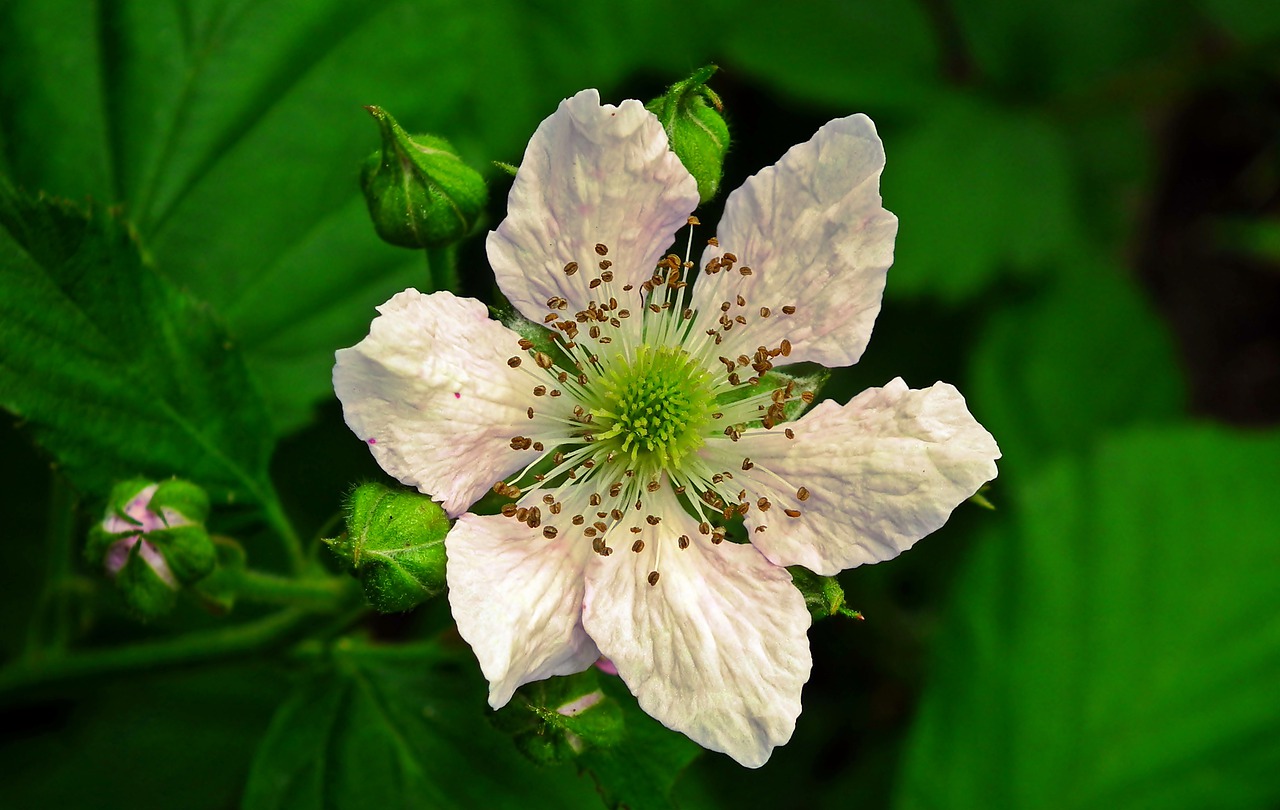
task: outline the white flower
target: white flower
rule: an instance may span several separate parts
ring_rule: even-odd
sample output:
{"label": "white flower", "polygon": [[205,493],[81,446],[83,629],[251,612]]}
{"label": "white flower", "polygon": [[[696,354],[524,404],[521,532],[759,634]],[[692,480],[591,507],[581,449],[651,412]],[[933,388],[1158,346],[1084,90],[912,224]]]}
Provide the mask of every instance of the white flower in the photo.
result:
{"label": "white flower", "polygon": [[[490,705],[500,708],[522,683],[583,670],[605,655],[648,713],[701,744],[756,768],[793,733],[811,663],[806,634],[811,619],[784,566],[801,565],[823,575],[893,557],[945,522],[953,508],[995,475],[999,450],[950,384],[912,391],[899,378],[842,406],[827,400],[785,424],[787,405],[813,394],[765,378],[774,363],[809,361],[832,367],[855,363],[867,344],[891,260],[897,219],[882,208],[877,185],[885,157],[872,122],[861,114],[833,121],[732,193],[696,284],[686,285],[693,264],[664,253],[699,201],[694,180],[670,151],[661,125],[637,100],[601,107],[596,90],[568,98],[534,133],[512,188],[507,217],[487,241],[498,284],[524,317],[554,329],[564,356],[551,357],[488,316],[484,304],[447,293],[404,291],[382,306],[366,340],[338,353],[333,381],[348,423],[389,473],[439,500],[456,522],[447,539],[449,597],[455,619],[490,683]],[[498,516],[465,511],[492,487],[512,500]],[[750,544],[727,542],[716,521],[740,513]]]}

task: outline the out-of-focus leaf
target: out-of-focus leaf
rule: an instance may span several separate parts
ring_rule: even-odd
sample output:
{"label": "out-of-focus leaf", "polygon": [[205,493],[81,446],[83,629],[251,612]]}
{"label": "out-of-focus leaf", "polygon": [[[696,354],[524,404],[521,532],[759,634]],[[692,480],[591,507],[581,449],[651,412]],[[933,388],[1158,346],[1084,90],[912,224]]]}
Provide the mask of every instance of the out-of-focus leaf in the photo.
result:
{"label": "out-of-focus leaf", "polygon": [[989,536],[959,580],[911,740],[897,805],[902,808],[1262,808],[1280,802],[1274,764],[1280,760],[1280,557],[1274,495],[1280,490],[1280,435],[1238,435],[1221,428],[1133,430],[1103,443],[1085,458],[1067,458],[1016,484],[1011,521]]}
{"label": "out-of-focus leaf", "polygon": [[502,807],[595,808],[600,803],[589,782],[566,768],[537,768],[522,758],[508,739],[485,722],[483,690],[456,665],[458,659],[430,643],[381,648],[360,642],[340,642],[323,668],[313,674],[281,705],[255,758],[243,805],[245,809],[411,807],[450,808]]}
{"label": "out-of-focus leaf", "polygon": [[514,0],[234,1],[123,0],[102,5],[42,0],[14,0],[0,8],[0,125],[19,185],[65,196],[86,195],[123,204],[164,271],[222,313],[260,383],[279,431],[304,424],[314,403],[329,395],[333,349],[360,339],[377,305],[407,286],[432,287],[422,253],[385,246],[374,233],[358,189],[358,166],[378,145],[377,130],[360,106],[374,103],[391,110],[408,130],[444,134],[477,167],[493,159],[518,160],[527,137],[560,98],[587,86],[616,81],[623,69],[651,59],[664,32],[647,21],[648,3],[620,11],[606,4],[529,4]]}
{"label": "out-of-focus leaf", "polygon": [[177,474],[206,486],[217,501],[258,502],[268,486],[265,469],[273,442],[269,422],[238,351],[207,309],[170,285],[146,264],[127,227],[101,208],[86,213],[64,203],[26,198],[0,178],[0,391],[0,405],[26,420],[36,439],[53,453],[70,479],[89,493],[105,494],[114,481],[139,475],[160,478]]}
{"label": "out-of-focus leaf", "polygon": [[[725,62],[790,96],[854,112],[870,112],[914,106],[938,92],[941,57],[937,55],[936,40],[923,3],[864,0],[812,0],[802,3],[768,0],[746,6],[735,0],[712,0],[701,5],[716,31],[716,45],[723,50]],[[784,55],[779,46],[787,45]]]}
{"label": "out-of-focus leaf", "polygon": [[0,734],[0,806],[7,808],[76,808],[80,810],[117,810],[123,806],[137,810],[222,810],[233,806],[243,787],[253,747],[267,725],[284,689],[281,677],[261,665],[219,666],[194,672],[134,676],[82,695],[75,704],[63,701],[35,704],[5,718]]}
{"label": "out-of-focus leaf", "polygon": [[960,0],[953,4],[963,42],[977,64],[981,81],[1027,98],[1037,99],[1057,94],[1091,92],[1116,82],[1115,74],[1125,71],[1142,72],[1186,43],[1192,18],[1186,5],[1153,0],[1047,0],[1035,3],[1008,3],[1001,0]]}
{"label": "out-of-focus leaf", "polygon": [[1047,122],[1028,115],[959,98],[952,98],[929,109],[928,114],[886,147],[888,162],[881,184],[886,207],[898,215],[900,221],[891,280],[886,291],[889,296],[930,296],[949,301],[973,298],[1002,277],[1039,275],[1054,261],[1073,252],[1080,237],[1078,213],[1068,156],[1062,133]]}
{"label": "out-of-focus leaf", "polygon": [[974,353],[971,365],[972,386],[967,390],[974,411],[999,440],[1007,463],[1019,468],[1086,445],[1101,432],[1130,425],[1171,420],[1182,412],[1185,391],[1179,364],[1168,331],[1120,269],[1107,266],[1100,268],[1077,267],[1028,304],[1001,310],[993,316]]}
{"label": "out-of-focus leaf", "polygon": [[1198,5],[1211,19],[1244,42],[1251,44],[1260,44],[1280,37],[1280,6],[1274,3],[1262,3],[1251,0],[1199,0]]}

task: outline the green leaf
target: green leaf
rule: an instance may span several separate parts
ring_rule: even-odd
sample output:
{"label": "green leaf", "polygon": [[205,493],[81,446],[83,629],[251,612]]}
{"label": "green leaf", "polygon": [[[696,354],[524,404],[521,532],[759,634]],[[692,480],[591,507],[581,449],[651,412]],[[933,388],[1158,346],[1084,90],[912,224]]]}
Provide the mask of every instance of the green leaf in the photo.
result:
{"label": "green leaf", "polygon": [[616,746],[591,748],[579,758],[579,765],[592,776],[607,807],[616,810],[627,808],[638,810],[673,807],[671,795],[678,777],[700,754],[702,749],[682,735],[668,729],[643,712],[619,678],[601,678],[603,690],[608,698],[622,707],[626,731],[625,738]]}
{"label": "green leaf", "polygon": [[311,0],[264,0],[260,2],[121,0],[103,5],[43,0],[14,0],[0,7],[0,130],[19,185],[56,194],[123,203],[164,272],[222,313],[260,383],[277,430],[285,433],[307,422],[314,403],[331,396],[332,351],[362,338],[376,306],[407,286],[431,289],[432,277],[421,254],[384,245],[375,235],[357,185],[359,165],[378,145],[362,105],[377,104],[394,110],[406,129],[446,135],[473,166],[496,158],[516,160],[538,120],[552,112],[559,99],[583,87],[615,83],[626,66],[650,63],[667,30],[628,23],[648,20],[648,4],[624,11],[600,4],[527,4],[517,0]]}
{"label": "green leaf", "polygon": [[1065,135],[1047,121],[1019,112],[954,96],[938,102],[914,128],[900,135],[888,147],[889,163],[882,180],[884,203],[901,221],[887,294],[891,296],[931,296],[948,302],[974,298],[1002,278],[1038,276],[1065,254],[1072,255],[1082,238]]}
{"label": "green leaf", "polygon": [[269,667],[237,664],[190,671],[167,671],[159,675],[137,674],[60,700],[33,704],[7,715],[0,745],[0,806],[11,808],[76,808],[80,810],[173,810],[223,810],[234,806],[241,792],[254,744],[270,720],[272,708],[282,697],[283,678]]}
{"label": "green leaf", "polygon": [[707,24],[716,27],[715,41],[730,75],[743,72],[793,98],[823,104],[850,112],[915,106],[936,93],[939,56],[925,6],[918,3],[814,0],[802,3],[768,0],[745,6],[731,0],[713,0],[698,5],[709,11]]}
{"label": "green leaf", "polygon": [[1275,493],[1280,490],[1280,434],[1237,434],[1222,428],[1183,428],[1131,431],[1104,442],[1085,458],[1064,460],[1015,483],[1011,520],[987,538],[960,579],[908,748],[898,804],[899,808],[1262,808],[1280,802],[1274,764],[1280,760],[1280,545],[1276,543]]}
{"label": "green leaf", "polygon": [[1006,456],[1002,464],[1030,465],[1089,444],[1100,432],[1137,424],[1169,421],[1183,413],[1184,385],[1169,332],[1121,269],[1105,264],[1098,267],[1078,266],[1032,301],[998,311],[990,320],[971,360],[972,385],[967,390],[973,410],[998,440]]}
{"label": "green leaf", "polygon": [[37,441],[53,453],[69,478],[89,493],[105,495],[114,481],[140,475],[159,480],[176,474],[207,486],[215,502],[262,502],[268,489],[266,468],[273,441],[269,421],[238,351],[208,309],[174,287],[147,265],[130,231],[114,215],[99,208],[83,212],[65,203],[22,196],[0,178],[0,393],[0,405],[26,420]]}
{"label": "green leaf", "polygon": [[565,769],[539,769],[523,759],[507,738],[485,723],[483,689],[457,663],[459,659],[431,643],[385,647],[345,639],[333,647],[331,659],[309,677],[279,709],[256,756],[244,798],[244,810],[274,810],[278,808],[457,807],[599,807],[590,784]]}

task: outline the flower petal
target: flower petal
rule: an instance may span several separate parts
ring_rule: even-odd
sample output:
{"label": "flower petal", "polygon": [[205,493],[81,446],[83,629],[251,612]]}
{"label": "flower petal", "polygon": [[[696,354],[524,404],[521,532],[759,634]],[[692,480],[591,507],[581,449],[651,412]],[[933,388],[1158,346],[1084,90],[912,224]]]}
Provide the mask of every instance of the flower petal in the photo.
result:
{"label": "flower petal", "polygon": [[[945,523],[954,508],[997,475],[995,460],[1001,455],[994,439],[971,415],[956,388],[943,382],[922,390],[909,389],[899,377],[883,388],[867,390],[843,406],[826,400],[790,426],[795,440],[786,440],[781,429],[748,431],[734,450],[750,456],[754,470],[735,474],[753,496],[764,495],[773,503],[768,513],[753,508],[744,519],[753,543],[776,565],[802,565],[818,574],[833,575],[843,569],[890,559]],[[805,501],[796,497],[800,486],[808,490]],[[787,517],[785,509],[799,510],[800,517]]]}
{"label": "flower petal", "polygon": [[489,703],[495,709],[505,705],[520,685],[545,678],[584,671],[600,658],[599,650],[583,630],[581,619],[584,587],[581,537],[550,540],[519,522],[499,516],[479,516],[468,513],[459,518],[446,538],[449,602],[461,636],[470,644],[490,685]]}
{"label": "flower petal", "polygon": [[[726,753],[747,767],[759,767],[767,761],[773,748],[789,740],[801,709],[801,690],[809,675],[811,660],[806,633],[811,621],[803,600],[786,570],[772,565],[752,546],[729,543],[711,545],[677,506],[667,509],[662,526],[670,527],[667,536],[650,538],[646,552],[633,553],[622,548],[608,557],[595,557],[588,565],[583,624],[647,713],[705,747]],[[682,530],[694,538],[687,548],[679,549],[674,539]],[[652,571],[660,572],[656,585],[648,584]]]}
{"label": "flower petal", "polygon": [[[728,251],[737,257],[736,269],[701,276],[694,287],[693,300],[700,317],[699,330],[716,328],[722,302],[737,303],[739,294],[746,300],[746,324],[736,324],[724,336],[726,355],[751,354],[758,346],[777,347],[784,338],[791,342],[791,362],[812,361],[830,367],[852,365],[862,356],[879,310],[887,269],[891,264],[898,219],[882,207],[878,181],[884,165],[883,146],[870,119],[860,114],[829,122],[809,141],[791,148],[776,165],[762,170],[729,195],[717,235],[719,246],[707,249],[703,263]],[[796,307],[794,314],[783,314],[783,306]],[[751,276],[739,273],[743,266],[751,268]],[[772,313],[761,318],[762,306]]]}
{"label": "flower petal", "polygon": [[[567,299],[570,313],[585,309],[590,300],[609,300],[588,285],[600,275],[600,261],[612,262],[613,290],[648,279],[674,235],[698,203],[697,184],[669,148],[667,138],[659,121],[636,100],[601,107],[597,90],[585,90],[562,102],[556,112],[543,121],[531,138],[509,195],[507,217],[489,236],[486,249],[499,286],[523,316],[537,323],[548,313],[547,299],[557,296]],[[569,277],[563,269],[572,260],[581,268]],[[607,245],[607,258],[596,254],[596,244]]]}
{"label": "flower petal", "polygon": [[381,306],[367,337],[355,346],[337,352],[333,380],[348,426],[367,443],[381,467],[406,485],[414,486],[443,504],[451,518],[461,513],[494,483],[526,465],[530,459],[511,449],[510,442],[529,423],[524,409],[533,402],[528,368],[510,369],[507,358],[524,354],[518,346],[519,335],[489,318],[484,304],[443,292],[426,295],[409,288]]}

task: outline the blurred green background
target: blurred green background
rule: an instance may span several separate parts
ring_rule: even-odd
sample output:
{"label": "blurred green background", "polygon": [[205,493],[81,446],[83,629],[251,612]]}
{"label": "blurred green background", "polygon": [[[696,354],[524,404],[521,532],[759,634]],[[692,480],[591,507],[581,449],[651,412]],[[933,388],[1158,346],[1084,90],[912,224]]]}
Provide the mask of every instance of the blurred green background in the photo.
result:
{"label": "blurred green background", "polygon": [[[610,101],[650,97],[710,61],[734,138],[722,188],[731,189],[831,118],[864,111],[878,123],[888,158],[881,192],[901,224],[884,307],[864,361],[835,375],[825,394],[841,400],[901,374],[913,387],[952,381],[1005,452],[987,511],[966,503],[942,530],[894,562],[841,575],[849,601],[868,621],[823,620],[810,631],[816,661],[795,738],[758,772],[706,753],[679,777],[673,798],[681,807],[1014,808],[1262,808],[1280,806],[1280,267],[1280,4],[1243,0],[913,0],[581,3],[507,0],[192,0],[8,0],[0,3],[0,172],[29,192],[117,207],[159,272],[211,308],[241,349],[267,404],[277,443],[270,465],[288,511],[305,536],[323,527],[351,482],[381,474],[344,425],[328,381],[333,351],[363,337],[375,306],[405,286],[432,286],[423,254],[382,245],[369,225],[357,182],[359,163],[378,143],[364,104],[386,107],[409,129],[447,136],[474,166],[517,161],[533,128],[564,96],[593,85]],[[385,741],[361,738],[372,718],[425,710],[412,697],[438,688],[387,661],[360,661],[358,674],[393,672],[379,692],[313,692],[305,650],[281,657],[73,681],[0,695],[0,807],[228,807],[240,804],[259,742],[324,711],[337,718],[300,762],[324,761],[342,785],[326,793],[246,801],[247,807],[361,807],[384,775]],[[52,535],[69,520],[80,528],[102,504],[64,484],[23,424],[0,423],[5,562],[0,568],[0,656],[18,655],[39,612]],[[402,796],[403,806],[593,806],[592,783],[568,766],[527,776],[506,739],[482,724],[474,755],[410,736],[406,750],[432,760],[440,793]],[[92,646],[218,623],[193,611],[146,629],[109,610],[76,627],[76,643]],[[376,624],[380,639],[413,639],[447,623],[447,605]],[[480,712],[480,673],[465,655],[451,681],[447,711]],[[465,290],[489,297],[492,279],[478,238],[460,251]],[[491,169],[490,228],[502,218],[509,178]],[[271,563],[272,548],[245,539],[251,557]],[[698,214],[715,223],[723,196]]]}

